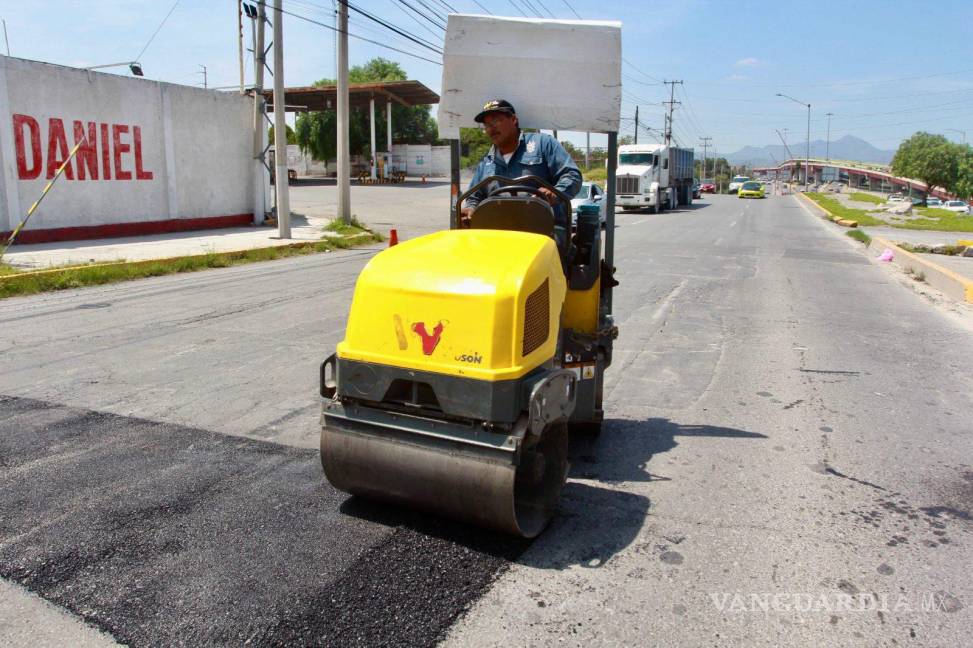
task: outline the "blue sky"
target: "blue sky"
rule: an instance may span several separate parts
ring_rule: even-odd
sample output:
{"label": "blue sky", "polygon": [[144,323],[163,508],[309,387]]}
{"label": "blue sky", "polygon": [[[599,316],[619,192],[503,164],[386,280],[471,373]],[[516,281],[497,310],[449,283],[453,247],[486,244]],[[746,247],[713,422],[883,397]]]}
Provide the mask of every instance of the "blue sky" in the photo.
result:
{"label": "blue sky", "polygon": [[[682,79],[686,83],[676,91],[675,137],[683,145],[698,145],[700,136],[710,136],[717,151],[728,153],[748,145],[778,144],[775,129],[787,129],[789,143],[802,142],[806,127],[806,109],[774,94],[780,91],[812,104],[811,139],[826,138],[826,113],[832,111],[831,136],[855,135],[888,150],[917,130],[935,131],[960,142],[959,130],[973,136],[973,2],[945,0],[931,2],[875,1],[793,3],[686,0],[624,1],[567,0],[423,0],[444,15],[444,2],[461,12],[482,14],[481,4],[495,14],[520,16],[532,6],[561,18],[574,18],[573,8],[585,19],[610,19],[623,21],[623,117],[630,118],[639,104],[641,123],[661,130],[667,89],[657,80]],[[31,0],[0,0],[0,15],[6,22],[11,55],[66,65],[84,66],[130,60],[138,54],[173,5],[173,0]],[[141,58],[146,77],[182,84],[202,84],[198,65],[207,65],[210,87],[237,84],[236,0],[181,0]],[[285,18],[285,84],[307,85],[322,77],[334,77],[333,31],[289,16]],[[352,39],[349,46],[352,65],[380,55],[400,62],[412,77],[439,92],[441,66]],[[428,40],[436,40],[437,28],[409,15],[396,0],[358,0],[352,3]],[[433,58],[437,55],[398,37],[353,12],[349,32]],[[332,0],[284,0],[285,10],[331,25]]]}

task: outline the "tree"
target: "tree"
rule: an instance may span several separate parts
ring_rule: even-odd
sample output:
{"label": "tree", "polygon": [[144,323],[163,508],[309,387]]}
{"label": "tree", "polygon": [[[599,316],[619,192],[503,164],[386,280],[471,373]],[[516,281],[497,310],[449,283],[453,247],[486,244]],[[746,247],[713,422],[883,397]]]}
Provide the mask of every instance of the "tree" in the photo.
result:
{"label": "tree", "polygon": [[956,145],[958,161],[957,178],[954,192],[961,199],[967,200],[973,197],[973,147],[964,144],[962,145]]}
{"label": "tree", "polygon": [[[290,126],[285,124],[286,141],[288,145],[294,144],[298,144],[297,137],[295,131]],[[275,141],[274,138],[274,126],[270,126],[268,133],[268,138],[271,145],[273,145]]]}
{"label": "tree", "polygon": [[475,167],[489,149],[492,144],[490,139],[482,129],[478,128],[460,128],[461,152],[462,153],[461,164],[463,168]]}
{"label": "tree", "polygon": [[[296,124],[296,139],[302,150],[310,153],[314,159],[327,161],[336,157],[337,118],[334,109],[299,114]],[[393,103],[392,114],[393,143],[433,144],[438,141],[437,129],[428,105],[408,107]],[[359,83],[408,80],[406,73],[398,63],[380,57],[372,59],[363,65],[355,66],[349,70],[349,83]],[[369,109],[351,109],[349,124],[350,153],[368,155],[370,147]],[[376,132],[384,132],[384,128],[377,127],[386,119],[386,107],[377,101],[376,112]],[[334,79],[322,79],[312,84],[319,87],[336,84]],[[380,149],[386,148],[377,141],[376,146]]]}
{"label": "tree", "polygon": [[918,132],[900,145],[892,161],[892,171],[896,176],[917,179],[925,183],[930,191],[937,186],[950,191],[955,191],[958,178],[960,157],[958,148],[941,135],[936,135],[924,132]]}

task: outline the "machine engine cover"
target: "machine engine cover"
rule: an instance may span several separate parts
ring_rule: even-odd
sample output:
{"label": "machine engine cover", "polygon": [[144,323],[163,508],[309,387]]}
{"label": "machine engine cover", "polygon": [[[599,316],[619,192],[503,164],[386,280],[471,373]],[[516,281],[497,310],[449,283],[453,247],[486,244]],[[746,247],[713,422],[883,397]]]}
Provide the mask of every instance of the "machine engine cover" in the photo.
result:
{"label": "machine engine cover", "polygon": [[515,380],[554,358],[566,288],[566,282],[554,240],[541,235],[515,231],[491,230],[448,230],[420,237],[380,252],[365,266],[357,281],[345,338],[337,347],[338,359],[424,371],[489,381]]}

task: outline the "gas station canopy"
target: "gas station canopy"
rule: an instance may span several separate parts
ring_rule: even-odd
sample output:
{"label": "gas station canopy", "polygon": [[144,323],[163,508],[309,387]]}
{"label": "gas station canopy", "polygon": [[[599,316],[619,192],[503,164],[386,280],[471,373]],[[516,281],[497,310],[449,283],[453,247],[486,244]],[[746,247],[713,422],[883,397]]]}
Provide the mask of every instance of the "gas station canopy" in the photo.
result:
{"label": "gas station canopy", "polygon": [[[413,106],[435,104],[439,103],[440,97],[420,82],[412,80],[349,84],[349,107],[354,108],[364,108],[370,106],[370,99],[385,100],[405,106]],[[337,85],[325,85],[327,86],[295,87],[285,89],[285,103],[288,112],[324,111],[336,108]],[[273,90],[265,90],[264,94],[268,103],[268,112],[273,110]]]}

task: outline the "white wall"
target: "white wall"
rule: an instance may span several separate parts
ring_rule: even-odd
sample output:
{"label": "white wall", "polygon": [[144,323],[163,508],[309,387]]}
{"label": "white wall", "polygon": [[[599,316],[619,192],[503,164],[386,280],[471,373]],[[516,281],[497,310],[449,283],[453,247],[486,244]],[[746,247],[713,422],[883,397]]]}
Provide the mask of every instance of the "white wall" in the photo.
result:
{"label": "white wall", "polygon": [[[9,230],[17,224],[48,181],[48,166],[66,157],[60,149],[75,146],[74,124],[77,120],[86,136],[94,123],[96,147],[94,161],[97,179],[92,178],[89,165],[77,157],[51,190],[29,224],[30,230],[228,216],[253,213],[252,99],[240,95],[95,72],[0,56],[0,230]],[[34,142],[39,143],[40,159],[35,158]],[[64,125],[64,139],[58,138],[58,127]],[[23,142],[17,147],[17,130]],[[87,178],[79,179],[82,168]]]}
{"label": "white wall", "polygon": [[434,177],[449,176],[450,167],[449,146],[433,146],[426,144],[413,145],[395,144],[392,148],[392,165],[400,170],[404,169],[408,176],[418,176],[425,175]]}

